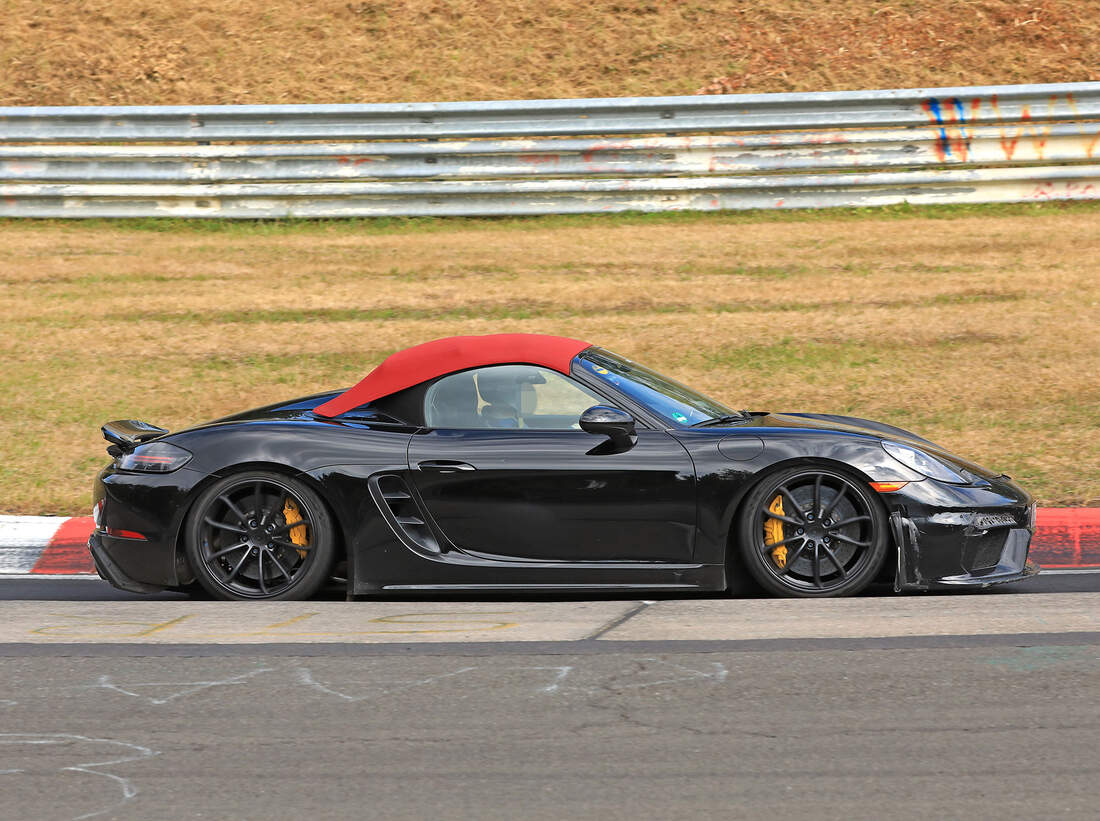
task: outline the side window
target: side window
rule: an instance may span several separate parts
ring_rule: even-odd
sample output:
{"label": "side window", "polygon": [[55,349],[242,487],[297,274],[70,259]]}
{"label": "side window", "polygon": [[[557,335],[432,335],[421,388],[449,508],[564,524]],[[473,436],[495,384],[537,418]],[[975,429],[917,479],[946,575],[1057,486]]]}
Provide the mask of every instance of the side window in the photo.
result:
{"label": "side window", "polygon": [[502,365],[453,374],[439,380],[426,392],[424,417],[427,426],[437,428],[502,428],[579,429],[579,416],[590,406],[606,403],[601,397],[558,372],[541,367],[522,365]]}

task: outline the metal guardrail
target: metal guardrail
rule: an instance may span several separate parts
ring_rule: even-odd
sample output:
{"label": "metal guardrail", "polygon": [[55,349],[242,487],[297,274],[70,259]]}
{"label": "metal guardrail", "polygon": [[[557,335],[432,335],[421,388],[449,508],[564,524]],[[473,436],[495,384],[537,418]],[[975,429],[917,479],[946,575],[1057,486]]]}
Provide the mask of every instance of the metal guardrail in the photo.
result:
{"label": "metal guardrail", "polygon": [[[410,215],[481,215],[873,205],[901,202],[992,202],[1100,198],[1100,82],[1044,85],[789,94],[381,105],[34,108],[0,108],[0,216],[57,217],[185,216],[245,218]],[[239,140],[258,144],[201,144]]]}

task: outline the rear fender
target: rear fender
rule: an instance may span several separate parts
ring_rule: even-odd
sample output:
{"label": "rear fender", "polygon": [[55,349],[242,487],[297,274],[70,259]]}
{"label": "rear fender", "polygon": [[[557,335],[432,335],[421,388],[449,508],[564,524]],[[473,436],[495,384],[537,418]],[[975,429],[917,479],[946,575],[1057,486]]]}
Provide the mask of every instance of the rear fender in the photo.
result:
{"label": "rear fender", "polygon": [[347,523],[343,517],[339,516],[327,494],[324,486],[312,475],[291,469],[285,464],[257,461],[234,465],[232,468],[208,475],[193,487],[186,500],[182,513],[175,524],[174,547],[174,564],[179,584],[184,585],[194,582],[195,575],[186,557],[185,543],[186,533],[185,525],[189,518],[196,502],[203,492],[215,482],[233,474],[251,471],[265,471],[280,474],[288,478],[301,481],[317,493],[330,515],[337,524],[335,536],[337,540],[336,549],[337,560],[347,556],[346,546],[348,542]]}

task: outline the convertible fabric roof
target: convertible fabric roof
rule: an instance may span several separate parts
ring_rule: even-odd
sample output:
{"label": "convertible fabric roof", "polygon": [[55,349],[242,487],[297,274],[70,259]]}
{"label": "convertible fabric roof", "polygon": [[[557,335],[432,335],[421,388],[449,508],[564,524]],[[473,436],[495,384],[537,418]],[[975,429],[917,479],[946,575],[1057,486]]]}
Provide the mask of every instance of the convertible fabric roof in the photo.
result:
{"label": "convertible fabric roof", "polygon": [[472,368],[498,364],[530,364],[543,366],[568,374],[571,361],[577,354],[589,347],[591,343],[571,338],[534,334],[495,334],[480,336],[457,336],[430,341],[395,353],[387,358],[358,383],[343,393],[315,408],[314,413],[321,416],[334,417],[373,400],[392,394],[436,377]]}

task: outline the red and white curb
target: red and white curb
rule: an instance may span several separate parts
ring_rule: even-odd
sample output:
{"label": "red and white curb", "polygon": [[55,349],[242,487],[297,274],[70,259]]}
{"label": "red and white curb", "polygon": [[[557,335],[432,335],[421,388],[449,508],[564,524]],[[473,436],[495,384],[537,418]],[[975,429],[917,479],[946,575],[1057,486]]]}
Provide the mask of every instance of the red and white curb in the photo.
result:
{"label": "red and white curb", "polygon": [[[94,574],[94,566],[85,544],[93,529],[92,517],[0,516],[0,576],[55,576]],[[1070,572],[1093,569],[1100,570],[1100,508],[1040,508],[1037,513],[1037,531],[1033,541],[1030,556],[1047,570]]]}
{"label": "red and white curb", "polygon": [[1100,569],[1100,508],[1038,508],[1037,513],[1037,528],[1029,555],[1047,570],[1091,568]]}
{"label": "red and white curb", "polygon": [[50,575],[95,574],[94,566],[86,545],[94,526],[92,517],[74,517],[18,516],[0,515],[0,575]]}

